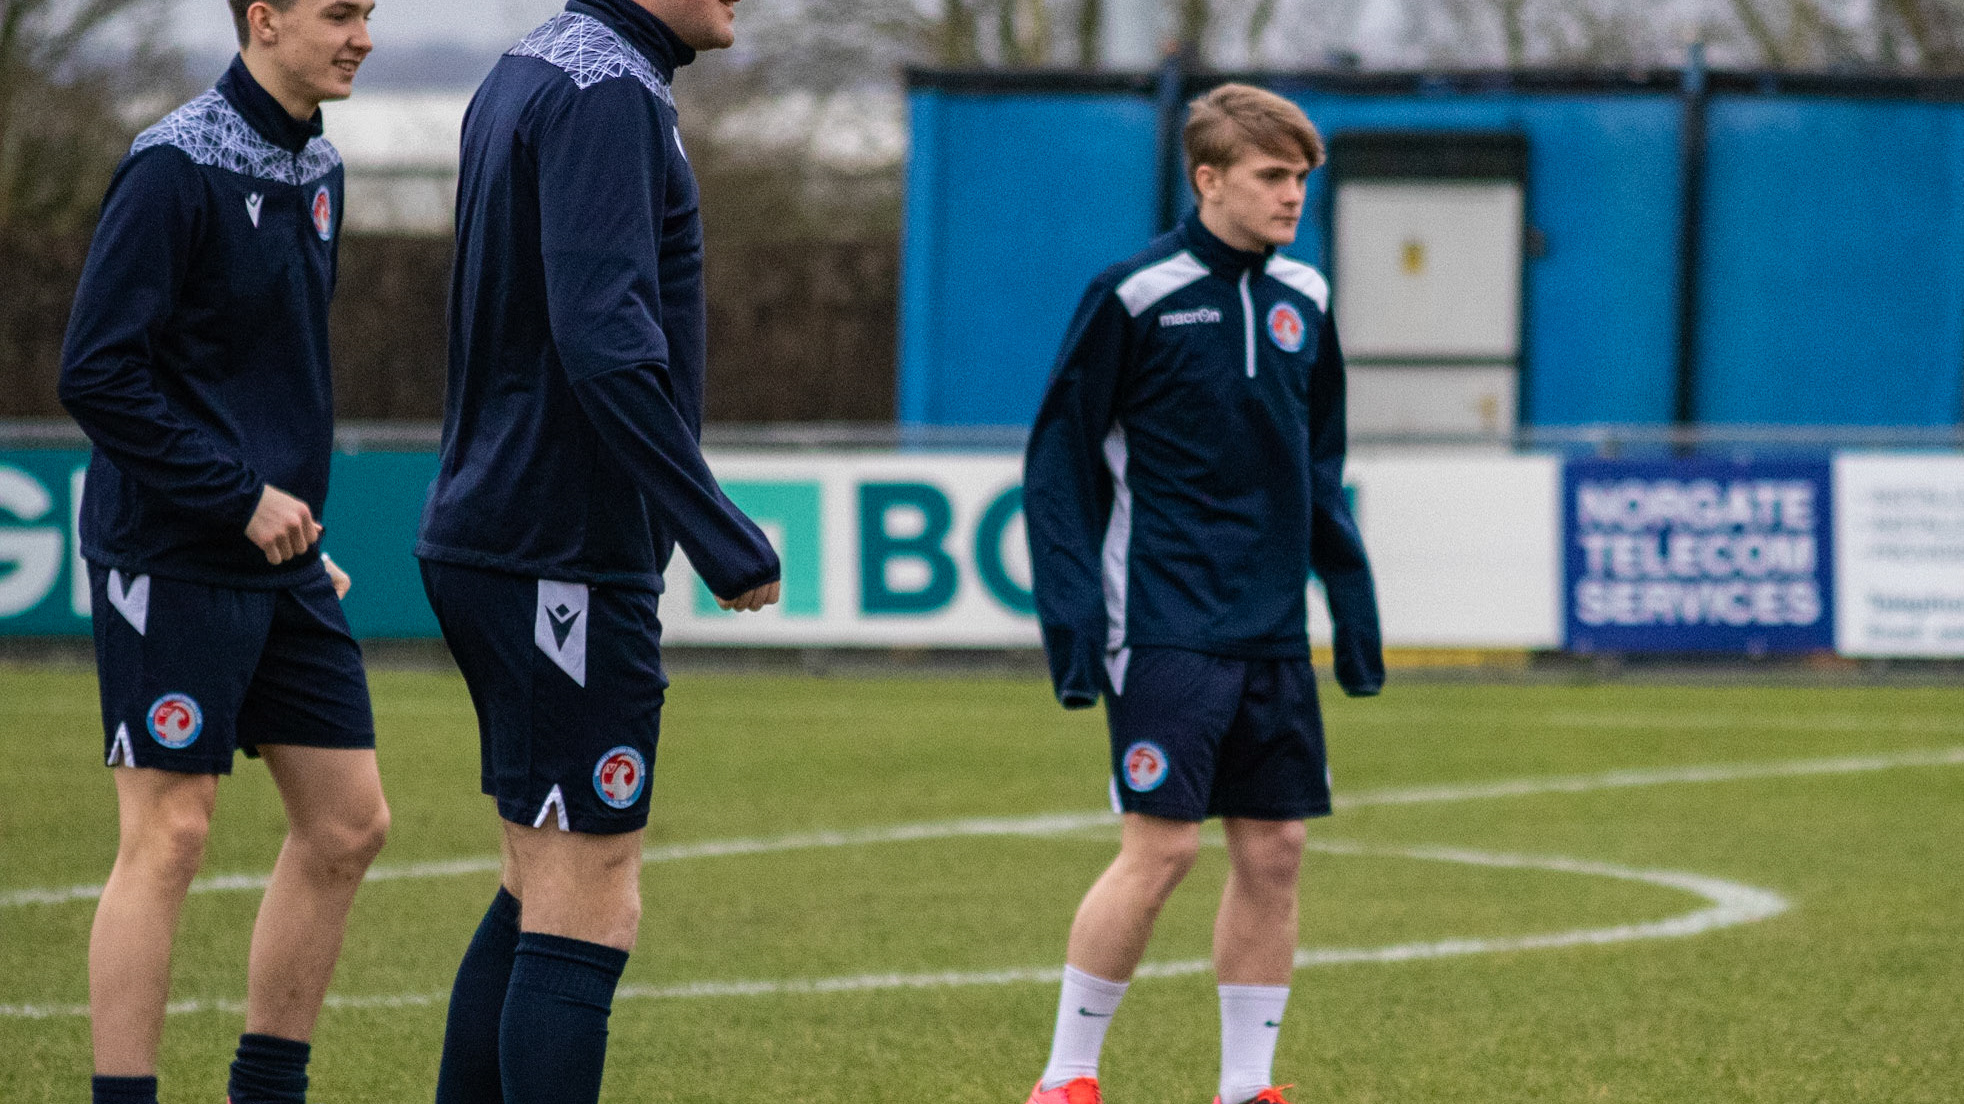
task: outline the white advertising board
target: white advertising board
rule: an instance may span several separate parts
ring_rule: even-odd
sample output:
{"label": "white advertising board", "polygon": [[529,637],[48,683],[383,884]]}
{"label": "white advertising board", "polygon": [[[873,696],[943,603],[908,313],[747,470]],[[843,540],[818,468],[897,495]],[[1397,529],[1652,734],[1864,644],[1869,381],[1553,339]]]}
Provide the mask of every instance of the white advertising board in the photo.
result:
{"label": "white advertising board", "polygon": [[1869,657],[1964,657],[1964,456],[1843,453],[1834,459],[1836,649],[1844,655]]}
{"label": "white advertising board", "polygon": [[[1375,573],[1382,626],[1387,646],[1436,647],[1554,649],[1562,646],[1561,461],[1557,456],[1427,452],[1412,454],[1363,454],[1352,457],[1345,475]],[[1312,603],[1312,635],[1319,642],[1328,640],[1326,612],[1319,601]]]}
{"label": "white advertising board", "polygon": [[[679,555],[669,574],[662,619],[669,643],[705,645],[1036,647],[1040,643],[1029,596],[1030,570],[1020,505],[1019,455],[876,452],[810,454],[711,452],[710,463],[732,498],[763,525],[784,559],[784,600],[759,614],[722,613]],[[1375,568],[1386,639],[1392,646],[1553,648],[1560,644],[1559,461],[1546,457],[1428,455],[1355,459],[1348,480]],[[1329,624],[1319,595],[1312,603],[1312,634],[1327,641]]]}

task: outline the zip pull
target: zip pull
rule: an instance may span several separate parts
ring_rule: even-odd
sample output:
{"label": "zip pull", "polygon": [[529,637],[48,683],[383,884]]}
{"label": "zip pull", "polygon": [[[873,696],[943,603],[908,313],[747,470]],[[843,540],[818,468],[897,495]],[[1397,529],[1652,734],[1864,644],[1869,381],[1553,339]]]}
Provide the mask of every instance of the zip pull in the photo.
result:
{"label": "zip pull", "polygon": [[1251,379],[1256,376],[1256,333],[1249,271],[1244,270],[1239,281],[1239,289],[1244,317],[1244,340],[1246,375]]}

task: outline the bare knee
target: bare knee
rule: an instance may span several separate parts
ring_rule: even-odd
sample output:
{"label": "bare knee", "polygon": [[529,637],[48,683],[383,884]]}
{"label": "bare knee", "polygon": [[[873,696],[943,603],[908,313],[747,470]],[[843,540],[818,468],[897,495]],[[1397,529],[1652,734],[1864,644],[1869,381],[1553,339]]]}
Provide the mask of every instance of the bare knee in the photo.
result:
{"label": "bare knee", "polygon": [[304,847],[318,870],[334,878],[360,878],[385,845],[390,825],[391,813],[385,801],[378,800],[373,807],[358,814],[315,823],[294,826],[292,834]]}
{"label": "bare knee", "polygon": [[523,904],[522,926],[525,931],[559,935],[629,950],[633,948],[642,914],[639,880],[641,860],[640,832],[614,836],[595,836],[506,825],[508,869],[506,885],[518,893]]}
{"label": "bare knee", "polygon": [[632,950],[636,942],[643,911],[637,877],[616,875],[590,885],[558,876],[561,872],[532,872],[523,901],[523,929],[541,932]]}
{"label": "bare knee", "polygon": [[608,902],[608,912],[615,926],[622,931],[629,933],[637,931],[642,914],[642,902],[639,883],[641,856],[637,853],[616,852],[611,854],[601,862],[598,884],[612,889],[602,898]]}
{"label": "bare knee", "polygon": [[187,885],[202,866],[210,829],[210,810],[185,806],[162,808],[132,824],[126,824],[120,846],[119,862],[126,862],[150,877]]}
{"label": "bare knee", "polygon": [[1144,882],[1161,901],[1168,896],[1192,869],[1199,852],[1198,830],[1188,833],[1157,833],[1150,836],[1127,838],[1122,846],[1119,861],[1126,875]]}
{"label": "bare knee", "polygon": [[1252,887],[1269,890],[1293,892],[1297,883],[1306,839],[1306,827],[1302,821],[1246,821],[1228,826],[1231,868],[1236,879]]}

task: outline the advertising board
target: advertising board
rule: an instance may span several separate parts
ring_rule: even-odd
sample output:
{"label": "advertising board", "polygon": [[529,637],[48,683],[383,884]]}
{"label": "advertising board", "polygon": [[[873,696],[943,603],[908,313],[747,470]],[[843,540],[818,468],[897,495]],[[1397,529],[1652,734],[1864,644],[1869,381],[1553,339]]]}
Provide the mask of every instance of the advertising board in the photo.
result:
{"label": "advertising board", "polygon": [[1850,453],[1838,456],[1834,463],[1836,531],[1837,649],[1847,655],[1882,657],[1964,657],[1964,456]]}
{"label": "advertising board", "polygon": [[[680,554],[671,569],[661,615],[670,644],[763,646],[1037,647],[1020,493],[1020,458],[1014,453],[866,452],[712,452],[711,462],[732,498],[759,520],[783,555],[783,602],[756,615],[722,613]],[[1375,562],[1387,641],[1402,646],[1552,648],[1561,642],[1557,516],[1559,461],[1549,457],[1428,455],[1359,457],[1352,465],[1348,489]],[[435,470],[435,456],[423,452],[336,455],[324,545],[356,580],[346,608],[358,636],[399,638],[437,635],[411,552],[424,492]],[[79,451],[0,452],[0,634],[86,635],[89,597],[72,530],[87,455]],[[1328,640],[1328,620],[1320,598],[1311,601],[1313,637]]]}
{"label": "advertising board", "polygon": [[[1829,649],[1859,656],[1964,656],[1964,456],[1853,453],[1829,459],[1754,463],[1572,460],[1541,456],[1424,451],[1358,455],[1350,464],[1347,487],[1374,563],[1386,642],[1393,647],[1757,653]],[[678,554],[662,609],[668,642],[679,644],[816,647],[1036,647],[1016,455],[1006,453],[714,451],[710,460],[732,497],[761,522],[784,557],[784,601],[761,614],[723,614]],[[369,639],[436,636],[411,551],[433,453],[337,454],[324,544],[356,579],[346,607],[356,634]],[[78,450],[0,451],[0,635],[87,636],[89,595],[74,533],[87,456]],[[1311,602],[1311,639],[1328,641],[1329,621],[1320,598]]]}
{"label": "advertising board", "polygon": [[1713,460],[1571,460],[1563,472],[1568,649],[1579,652],[1732,652],[1748,654],[1826,650],[1834,646],[1830,465],[1825,457],[1819,460],[1772,460],[1738,463]]}

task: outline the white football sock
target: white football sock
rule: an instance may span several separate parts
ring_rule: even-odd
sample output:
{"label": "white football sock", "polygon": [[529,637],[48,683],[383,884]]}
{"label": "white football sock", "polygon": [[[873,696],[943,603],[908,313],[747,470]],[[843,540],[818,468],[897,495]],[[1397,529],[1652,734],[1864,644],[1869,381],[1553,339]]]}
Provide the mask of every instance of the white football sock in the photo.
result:
{"label": "white football sock", "polygon": [[1039,1086],[1044,1090],[1054,1089],[1077,1077],[1096,1077],[1102,1045],[1111,1020],[1129,984],[1101,979],[1067,965],[1064,970],[1061,994],[1051,1054]]}
{"label": "white football sock", "polygon": [[1290,992],[1289,986],[1223,985],[1218,986],[1221,1015],[1222,1064],[1219,1093],[1222,1104],[1243,1104],[1271,1085],[1273,1061],[1283,1014]]}

